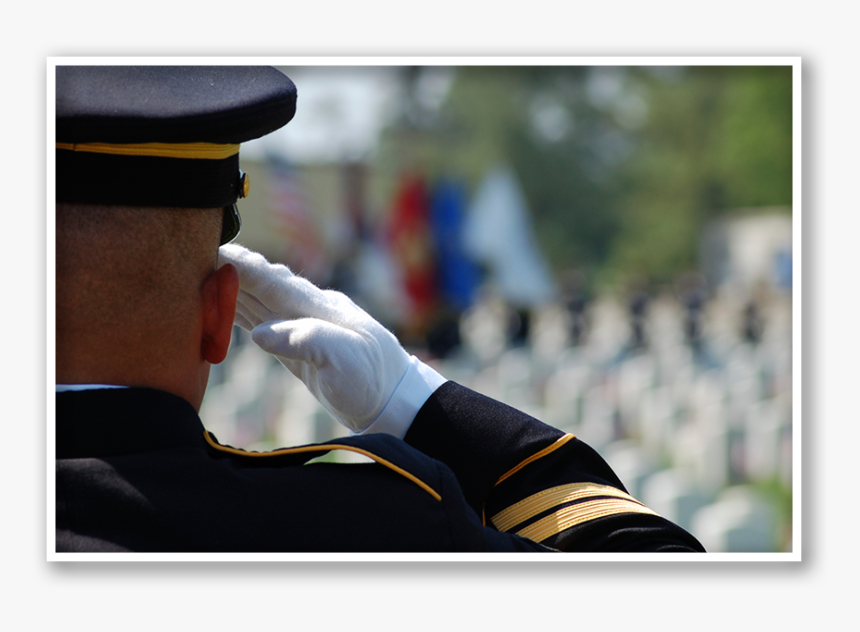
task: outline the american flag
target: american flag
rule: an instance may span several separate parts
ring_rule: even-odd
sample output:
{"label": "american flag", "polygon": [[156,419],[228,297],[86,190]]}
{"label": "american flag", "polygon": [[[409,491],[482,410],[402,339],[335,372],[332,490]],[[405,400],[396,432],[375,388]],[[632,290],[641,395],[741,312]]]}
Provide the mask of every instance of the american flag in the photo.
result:
{"label": "american flag", "polygon": [[281,161],[272,161],[270,165],[268,193],[267,197],[274,228],[284,239],[283,261],[296,273],[318,283],[327,276],[330,264],[326,252],[326,248],[319,225],[314,216],[312,203],[306,191],[301,172],[295,168]]}

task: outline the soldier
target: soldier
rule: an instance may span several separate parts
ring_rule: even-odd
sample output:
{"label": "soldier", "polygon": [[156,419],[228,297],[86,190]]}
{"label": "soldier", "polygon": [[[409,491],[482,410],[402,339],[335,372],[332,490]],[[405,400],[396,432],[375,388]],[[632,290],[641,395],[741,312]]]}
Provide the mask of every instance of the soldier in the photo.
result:
{"label": "soldier", "polygon": [[[62,552],[103,552],[616,551],[703,551],[697,539],[632,498],[604,460],[577,438],[448,380],[404,350],[395,337],[343,294],[324,290],[231,241],[240,227],[236,199],[249,193],[249,184],[238,168],[239,144],[287,124],[296,109],[296,88],[276,69],[252,67],[57,67],[56,342],[56,550]],[[252,453],[220,443],[198,417],[211,366],[226,358],[233,322],[251,332],[254,342],[280,359],[351,434],[330,442]],[[365,454],[373,462],[306,464],[308,460],[336,449]]]}

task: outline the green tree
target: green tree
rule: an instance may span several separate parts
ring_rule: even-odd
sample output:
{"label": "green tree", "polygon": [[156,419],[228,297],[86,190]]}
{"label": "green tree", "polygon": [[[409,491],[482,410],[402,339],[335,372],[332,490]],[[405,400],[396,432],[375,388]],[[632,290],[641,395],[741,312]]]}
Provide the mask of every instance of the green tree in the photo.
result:
{"label": "green tree", "polygon": [[649,118],[638,134],[637,150],[618,177],[624,179],[626,192],[620,204],[622,220],[606,266],[615,274],[645,273],[658,282],[667,282],[679,271],[696,267],[700,232],[707,221],[740,208],[791,204],[792,152],[792,68],[784,66],[758,67],[691,67],[669,80],[642,68],[636,75],[648,93]]}

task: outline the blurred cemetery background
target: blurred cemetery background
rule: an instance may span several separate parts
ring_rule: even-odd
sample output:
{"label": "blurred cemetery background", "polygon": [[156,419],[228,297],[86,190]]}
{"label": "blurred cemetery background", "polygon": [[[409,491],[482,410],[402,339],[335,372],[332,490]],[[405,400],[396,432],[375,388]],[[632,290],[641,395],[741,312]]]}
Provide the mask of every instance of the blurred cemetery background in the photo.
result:
{"label": "blurred cemetery background", "polygon": [[[298,85],[298,114],[283,131],[242,146],[242,166],[251,179],[251,197],[240,202],[244,225],[238,241],[322,285],[344,291],[398,335],[406,347],[448,377],[584,439],[603,454],[635,497],[694,533],[711,552],[772,552],[792,550],[792,72],[789,66],[663,67],[344,67],[282,68]],[[249,335],[236,327],[229,359],[214,369],[201,416],[220,441],[251,450],[327,440],[345,434],[291,374],[250,342]]]}

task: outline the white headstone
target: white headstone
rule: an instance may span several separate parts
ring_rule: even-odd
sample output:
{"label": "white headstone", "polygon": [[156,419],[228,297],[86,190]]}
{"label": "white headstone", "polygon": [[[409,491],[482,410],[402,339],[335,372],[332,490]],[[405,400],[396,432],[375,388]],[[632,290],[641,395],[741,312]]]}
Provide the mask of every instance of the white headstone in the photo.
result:
{"label": "white headstone", "polygon": [[587,386],[591,370],[583,363],[578,361],[568,361],[562,363],[548,379],[544,391],[544,404],[547,416],[544,421],[563,430],[576,433],[581,420],[581,412],[583,404],[583,394]]}
{"label": "white headstone", "polygon": [[672,463],[690,472],[692,481],[701,489],[709,493],[715,493],[730,483],[732,470],[730,429],[719,420],[724,416],[724,407],[718,404],[697,410],[697,423],[688,422],[680,426],[671,439],[671,447]]}
{"label": "white headstone", "polygon": [[644,481],[658,470],[654,462],[645,454],[635,441],[629,440],[613,442],[604,450],[602,455],[632,496],[638,499],[642,498]]}
{"label": "white headstone", "polygon": [[666,386],[662,386],[649,391],[643,396],[640,412],[640,422],[638,434],[643,450],[654,460],[662,458],[669,447],[669,443],[677,428],[677,409],[675,405],[672,389]]}
{"label": "white headstone", "polygon": [[655,365],[652,357],[643,354],[629,359],[623,362],[618,369],[618,406],[621,417],[621,424],[628,436],[635,436],[638,432],[641,425],[642,407],[643,399],[648,391],[655,386]]}
{"label": "white headstone", "polygon": [[709,552],[735,552],[739,553],[772,552],[778,550],[775,511],[769,503],[747,487],[734,487],[725,490],[715,502],[699,510],[693,519],[690,530]]}
{"label": "white headstone", "polygon": [[704,493],[698,490],[690,481],[690,476],[688,472],[675,469],[669,469],[658,472],[647,478],[643,484],[641,501],[660,515],[684,528],[690,530],[694,514],[708,503],[709,497]]}
{"label": "white headstone", "polygon": [[601,387],[590,387],[585,394],[582,410],[582,418],[577,436],[599,452],[607,445],[616,439],[615,434],[614,409],[611,403],[607,401]]}
{"label": "white headstone", "polygon": [[498,387],[504,401],[509,402],[523,402],[530,403],[534,401],[533,390],[533,365],[528,349],[521,347],[507,350],[499,359],[497,375],[499,382]]}
{"label": "white headstone", "polygon": [[317,413],[321,410],[327,414],[319,403],[302,383],[285,369],[284,383],[284,405],[275,425],[275,431],[276,441],[280,447],[303,445],[315,442],[317,435]]}
{"label": "white headstone", "polygon": [[744,469],[750,479],[766,481],[779,476],[782,463],[782,454],[785,434],[790,430],[790,411],[786,411],[776,398],[756,403],[748,412],[744,429]]}

